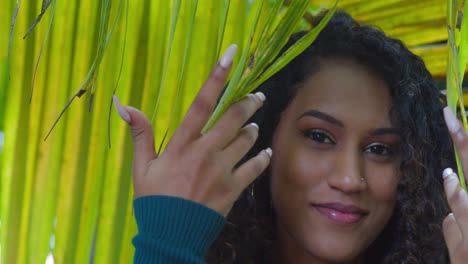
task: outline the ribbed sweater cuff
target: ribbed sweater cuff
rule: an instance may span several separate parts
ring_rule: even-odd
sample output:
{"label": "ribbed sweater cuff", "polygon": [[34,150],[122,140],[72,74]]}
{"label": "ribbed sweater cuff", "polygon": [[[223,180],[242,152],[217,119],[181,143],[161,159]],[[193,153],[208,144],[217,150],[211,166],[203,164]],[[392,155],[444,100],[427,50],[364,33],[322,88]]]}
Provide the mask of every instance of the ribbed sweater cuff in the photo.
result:
{"label": "ribbed sweater cuff", "polygon": [[182,198],[167,196],[144,196],[134,200],[134,212],[138,227],[139,233],[136,238],[150,239],[154,242],[158,241],[166,247],[192,253],[203,258],[210,246],[219,235],[225,223],[225,217],[214,210],[200,204]]}

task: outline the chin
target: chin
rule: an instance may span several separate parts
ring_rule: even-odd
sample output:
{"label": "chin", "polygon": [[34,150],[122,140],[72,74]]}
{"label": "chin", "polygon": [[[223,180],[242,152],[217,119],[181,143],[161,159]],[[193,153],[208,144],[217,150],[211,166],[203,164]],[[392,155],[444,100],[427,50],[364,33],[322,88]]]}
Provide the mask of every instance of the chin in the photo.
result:
{"label": "chin", "polygon": [[338,254],[335,252],[330,252],[332,253],[315,256],[325,263],[347,264],[356,263],[360,263],[360,261],[358,261],[362,258],[353,254]]}
{"label": "chin", "polygon": [[310,245],[309,250],[307,250],[309,254],[318,258],[325,262],[330,263],[358,263],[362,256],[361,252],[364,250],[351,245],[345,245],[341,242],[335,241],[330,241],[326,239],[314,245]]}

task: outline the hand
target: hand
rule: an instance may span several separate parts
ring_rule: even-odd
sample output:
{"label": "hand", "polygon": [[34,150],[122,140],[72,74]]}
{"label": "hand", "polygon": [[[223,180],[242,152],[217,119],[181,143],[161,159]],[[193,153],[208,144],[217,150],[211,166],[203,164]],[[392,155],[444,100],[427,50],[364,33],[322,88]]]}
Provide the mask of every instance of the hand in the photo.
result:
{"label": "hand", "polygon": [[232,105],[210,131],[202,136],[201,131],[213,110],[223,88],[232,65],[232,60],[237,48],[235,45],[231,45],[211,73],[208,79],[194,100],[182,122],[171,138],[163,153],[159,157],[155,151],[154,136],[150,122],[143,113],[133,107],[122,107],[115,96],[114,100],[118,113],[131,127],[134,148],[133,167],[133,178],[135,198],[151,195],[162,195],[175,196],[191,200],[211,208],[226,216],[242,191],[268,166],[271,156],[271,149],[264,150],[254,157],[238,167],[234,167],[253,145],[258,135],[258,128],[256,124],[243,125],[263,103],[265,97],[262,93],[252,94]]}
{"label": "hand", "polygon": [[[451,261],[452,264],[457,264],[466,263],[466,259],[468,258],[468,195],[466,191],[460,187],[458,176],[454,173],[452,169],[449,168],[443,171],[444,182],[444,186],[448,202],[452,212],[444,219],[443,226],[444,237],[448,248]],[[447,106],[444,110],[444,116],[453,141],[456,145],[463,169],[466,183],[468,172],[468,136],[461,124],[450,109]]]}

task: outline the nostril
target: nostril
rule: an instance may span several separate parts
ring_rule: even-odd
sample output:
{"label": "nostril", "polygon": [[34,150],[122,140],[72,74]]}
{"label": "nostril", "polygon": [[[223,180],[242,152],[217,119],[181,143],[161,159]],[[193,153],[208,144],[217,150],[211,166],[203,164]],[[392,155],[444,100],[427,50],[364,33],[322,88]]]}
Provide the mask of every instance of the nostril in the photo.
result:
{"label": "nostril", "polygon": [[363,190],[363,188],[367,186],[367,182],[366,177],[360,175],[352,174],[346,174],[342,176],[341,176],[337,174],[333,175],[328,176],[328,182],[329,186],[333,188],[342,192],[349,193],[361,191]]}

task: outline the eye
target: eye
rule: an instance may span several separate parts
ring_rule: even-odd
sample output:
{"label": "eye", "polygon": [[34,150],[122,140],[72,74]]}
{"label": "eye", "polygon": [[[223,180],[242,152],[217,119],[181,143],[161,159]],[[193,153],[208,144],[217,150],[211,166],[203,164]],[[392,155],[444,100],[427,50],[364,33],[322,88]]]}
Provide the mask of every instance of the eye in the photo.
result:
{"label": "eye", "polygon": [[309,138],[313,141],[317,143],[326,144],[334,144],[335,142],[329,134],[321,130],[317,129],[312,129],[304,132],[304,135]]}
{"label": "eye", "polygon": [[373,143],[369,145],[366,148],[365,152],[381,156],[392,156],[394,153],[392,149],[392,148],[385,144],[379,143]]}

